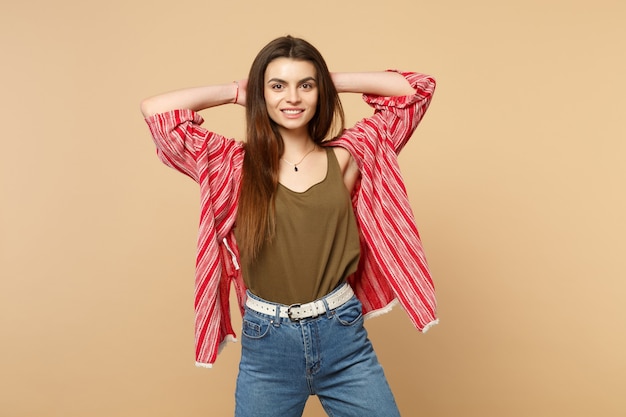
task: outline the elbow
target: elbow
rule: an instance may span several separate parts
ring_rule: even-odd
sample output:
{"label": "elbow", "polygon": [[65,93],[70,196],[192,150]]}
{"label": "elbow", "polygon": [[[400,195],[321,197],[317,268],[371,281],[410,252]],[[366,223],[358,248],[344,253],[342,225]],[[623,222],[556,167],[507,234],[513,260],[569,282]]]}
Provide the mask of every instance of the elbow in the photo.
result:
{"label": "elbow", "polygon": [[423,97],[431,98],[435,92],[436,86],[436,81],[434,77],[429,75],[425,75],[419,74],[417,78],[411,83],[417,93]]}
{"label": "elbow", "polygon": [[433,93],[436,88],[436,79],[432,76],[427,76],[428,82],[429,80],[430,88],[433,91]]}
{"label": "elbow", "polygon": [[142,100],[140,104],[140,109],[144,117],[147,118],[157,113],[154,109],[154,101],[151,97],[146,99]]}

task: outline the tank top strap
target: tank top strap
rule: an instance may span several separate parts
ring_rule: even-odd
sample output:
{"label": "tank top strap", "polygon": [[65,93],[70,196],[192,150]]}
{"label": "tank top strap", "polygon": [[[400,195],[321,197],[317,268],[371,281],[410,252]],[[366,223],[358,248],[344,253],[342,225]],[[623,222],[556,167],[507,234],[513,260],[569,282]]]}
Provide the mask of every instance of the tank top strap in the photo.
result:
{"label": "tank top strap", "polygon": [[326,147],[325,149],[326,151],[328,164],[327,171],[327,178],[329,182],[334,183],[337,177],[341,177],[341,171],[338,160],[337,161],[336,155],[332,147]]}

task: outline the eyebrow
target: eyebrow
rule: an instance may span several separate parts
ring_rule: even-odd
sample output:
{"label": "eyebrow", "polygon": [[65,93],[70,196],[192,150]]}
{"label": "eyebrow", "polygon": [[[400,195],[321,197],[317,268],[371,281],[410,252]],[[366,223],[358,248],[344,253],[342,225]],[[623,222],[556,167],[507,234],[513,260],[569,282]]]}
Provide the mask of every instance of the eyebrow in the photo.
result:
{"label": "eyebrow", "polygon": [[[306,82],[312,81],[316,82],[316,80],[314,77],[310,76],[298,81],[297,84],[300,84]],[[277,82],[285,84],[287,84],[287,81],[277,78],[273,78],[267,81],[268,84],[272,82]]]}

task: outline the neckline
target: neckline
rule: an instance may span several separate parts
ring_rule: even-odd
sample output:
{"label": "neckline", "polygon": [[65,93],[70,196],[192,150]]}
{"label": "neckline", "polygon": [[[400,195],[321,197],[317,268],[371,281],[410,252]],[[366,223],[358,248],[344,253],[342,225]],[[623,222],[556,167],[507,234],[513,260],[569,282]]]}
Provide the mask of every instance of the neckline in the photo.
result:
{"label": "neckline", "polygon": [[317,186],[322,184],[327,181],[331,169],[330,164],[331,163],[330,159],[329,152],[333,152],[331,147],[322,148],[326,151],[326,172],[324,178],[318,182],[313,184],[303,191],[296,191],[288,187],[280,182],[278,182],[278,186],[292,194],[297,195],[303,195],[308,193]]}

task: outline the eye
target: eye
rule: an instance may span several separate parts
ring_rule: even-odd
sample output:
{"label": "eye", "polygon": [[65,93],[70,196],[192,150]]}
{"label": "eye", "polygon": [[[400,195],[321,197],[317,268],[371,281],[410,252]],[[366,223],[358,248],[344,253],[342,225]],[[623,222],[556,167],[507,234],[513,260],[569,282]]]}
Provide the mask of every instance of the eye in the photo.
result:
{"label": "eye", "polygon": [[283,85],[279,83],[276,83],[271,85],[271,89],[275,90],[279,90],[283,89],[284,86]]}
{"label": "eye", "polygon": [[301,85],[301,89],[302,88],[306,90],[309,90],[314,88],[314,85],[312,83],[306,82]]}

